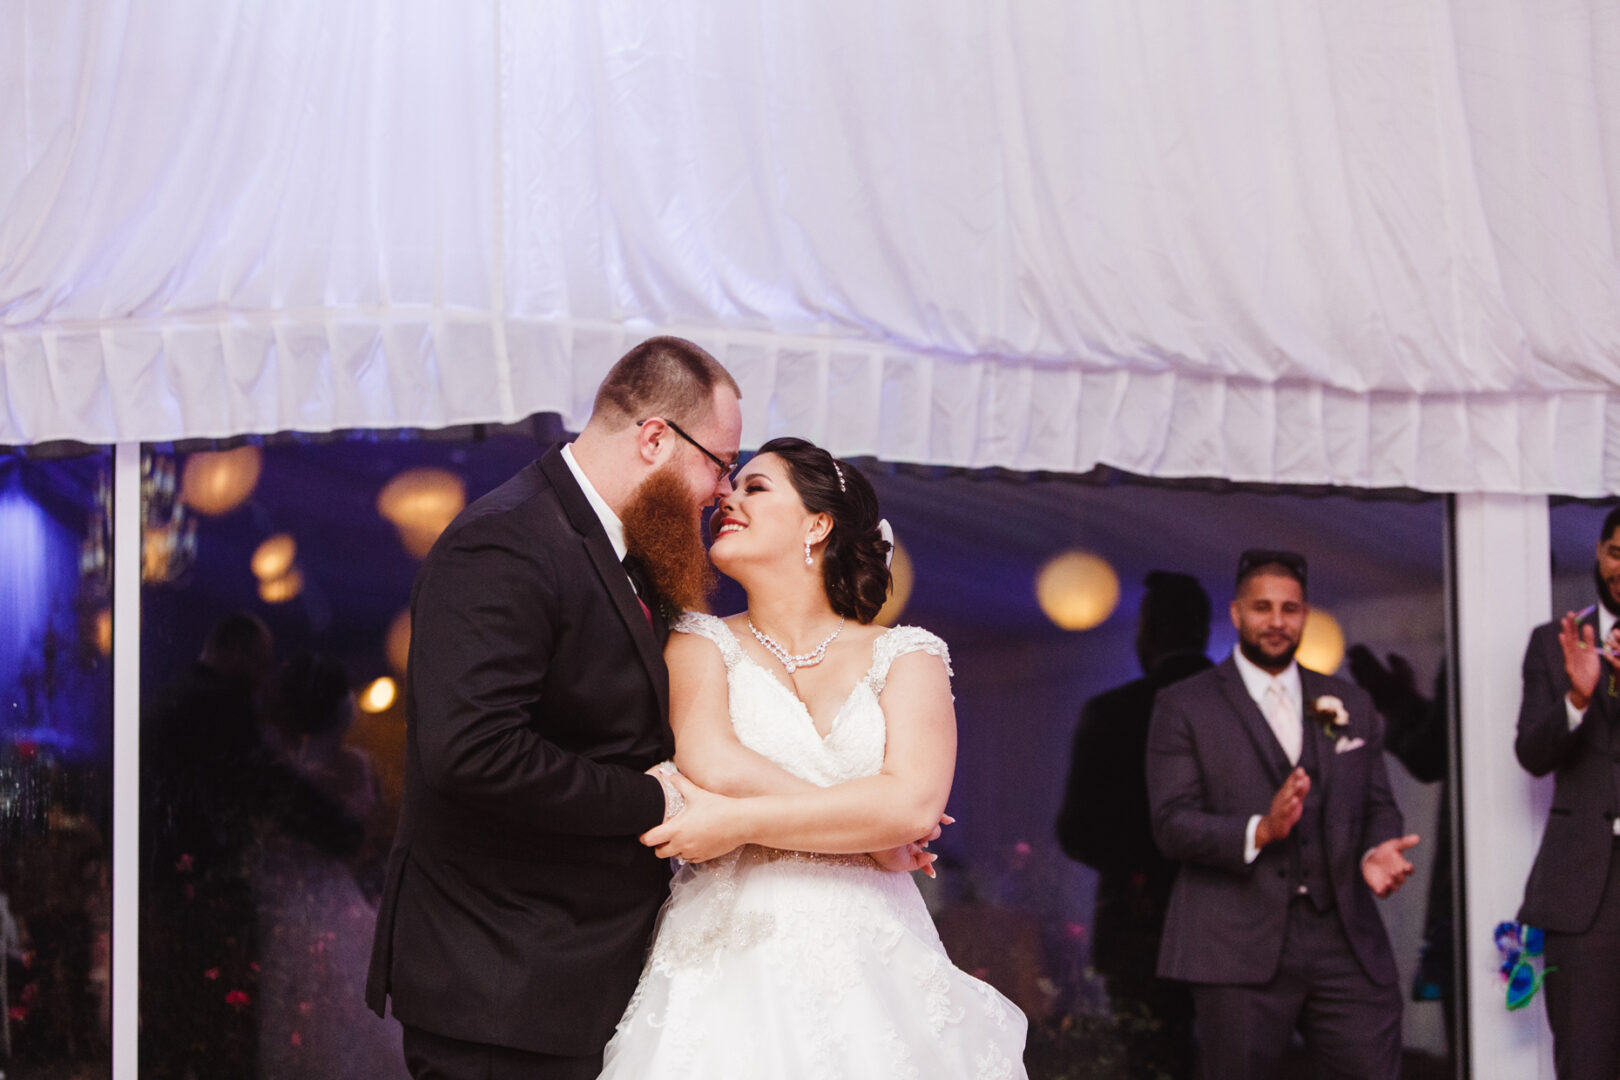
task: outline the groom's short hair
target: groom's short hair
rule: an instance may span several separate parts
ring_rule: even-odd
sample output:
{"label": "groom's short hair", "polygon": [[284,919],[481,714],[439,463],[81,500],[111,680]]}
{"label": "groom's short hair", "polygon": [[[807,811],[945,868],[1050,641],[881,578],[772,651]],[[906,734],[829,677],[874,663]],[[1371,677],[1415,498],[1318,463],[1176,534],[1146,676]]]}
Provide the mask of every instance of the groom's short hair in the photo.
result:
{"label": "groom's short hair", "polygon": [[717,384],[727,386],[740,398],[741,392],[732,376],[711,354],[692,342],[675,336],[658,336],[639,343],[613,365],[597,391],[591,417],[607,419],[614,429],[655,416],[686,424],[696,424],[707,418]]}

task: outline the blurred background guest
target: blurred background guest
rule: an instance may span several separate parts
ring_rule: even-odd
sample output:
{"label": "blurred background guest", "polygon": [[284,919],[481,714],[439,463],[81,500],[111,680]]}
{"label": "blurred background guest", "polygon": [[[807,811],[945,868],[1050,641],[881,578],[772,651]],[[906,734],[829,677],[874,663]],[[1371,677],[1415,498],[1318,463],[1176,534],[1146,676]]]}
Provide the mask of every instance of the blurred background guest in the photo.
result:
{"label": "blurred background guest", "polygon": [[1055,827],[1059,841],[1067,855],[1099,871],[1092,942],[1092,965],[1104,978],[1112,1009],[1119,1020],[1131,1075],[1189,1076],[1192,1062],[1192,1002],[1186,985],[1157,978],[1155,972],[1165,914],[1177,866],[1160,854],[1152,838],[1145,773],[1147,735],[1154,699],[1160,689],[1213,666],[1205,654],[1210,632],[1211,604],[1207,594],[1195,577],[1157,570],[1148,573],[1137,622],[1136,653],[1144,676],[1091,698],[1084,706],[1076,729],[1064,798]]}
{"label": "blurred background guest", "polygon": [[254,872],[260,947],[258,1076],[262,1079],[368,1076],[391,1066],[402,1076],[405,1069],[398,1037],[364,1006],[364,982],[376,909],[359,884],[368,863],[381,854],[392,827],[375,819],[382,799],[370,755],[343,742],[356,714],[347,674],[336,661],[302,650],[278,669],[270,697],[270,730],[288,765],[352,820],[365,824],[367,841],[353,857],[335,854],[318,843],[293,834],[268,835]]}
{"label": "blurred background guest", "polygon": [[240,1079],[253,1075],[257,1055],[259,946],[250,872],[261,831],[272,828],[306,839],[331,853],[353,852],[360,843],[361,827],[339,804],[271,753],[261,738],[262,694],[273,660],[273,639],[263,621],[241,612],[222,619],[208,635],[198,659],[141,722],[142,853],[140,954],[141,996],[141,1076]]}

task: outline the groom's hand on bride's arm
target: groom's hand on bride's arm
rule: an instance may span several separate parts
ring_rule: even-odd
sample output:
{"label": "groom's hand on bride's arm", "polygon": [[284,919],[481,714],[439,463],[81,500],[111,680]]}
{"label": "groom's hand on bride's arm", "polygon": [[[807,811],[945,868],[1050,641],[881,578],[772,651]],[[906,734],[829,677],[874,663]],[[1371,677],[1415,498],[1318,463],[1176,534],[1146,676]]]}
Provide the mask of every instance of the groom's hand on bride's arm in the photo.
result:
{"label": "groom's hand on bride's arm", "polygon": [[933,865],[939,856],[927,850],[929,844],[940,836],[944,825],[953,824],[955,819],[947,814],[941,816],[940,823],[926,836],[902,846],[868,853],[870,858],[883,870],[891,872],[909,872],[921,870],[931,878],[938,876]]}
{"label": "groom's hand on bride's arm", "polygon": [[729,852],[744,843],[743,818],[738,805],[745,801],[716,794],[698,786],[677,771],[662,778],[678,792],[684,805],[663,823],[641,835],[640,840],[644,845],[655,848],[660,857],[679,858],[689,862],[704,862]]}

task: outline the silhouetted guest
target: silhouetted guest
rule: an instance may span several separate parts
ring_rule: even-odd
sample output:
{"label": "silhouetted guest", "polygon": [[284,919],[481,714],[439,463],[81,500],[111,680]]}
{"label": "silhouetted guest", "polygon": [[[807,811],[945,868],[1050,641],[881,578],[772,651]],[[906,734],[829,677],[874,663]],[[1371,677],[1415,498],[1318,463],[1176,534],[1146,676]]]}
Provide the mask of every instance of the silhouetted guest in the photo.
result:
{"label": "silhouetted guest", "polygon": [[[259,1079],[346,1080],[351,1077],[406,1075],[406,1067],[397,1030],[370,1012],[363,999],[376,908],[357,883],[353,861],[324,851],[306,840],[285,836],[268,838],[256,866],[260,938]],[[368,821],[380,803],[378,783],[368,754],[343,742],[356,713],[347,675],[338,663],[310,652],[299,652],[280,668],[274,681],[270,722],[289,764],[357,821]],[[380,842],[391,839],[392,821]]]}
{"label": "silhouetted guest", "polygon": [[1385,748],[1398,759],[1413,778],[1422,783],[1441,783],[1436,824],[1437,840],[1426,905],[1424,937],[1412,988],[1412,999],[1417,1002],[1439,1000],[1444,1008],[1447,1040],[1450,1045],[1455,1020],[1453,987],[1454,969],[1450,814],[1449,795],[1445,782],[1448,760],[1446,670],[1442,660],[1431,696],[1425,697],[1417,688],[1412,668],[1402,655],[1389,654],[1387,668],[1366,646],[1356,645],[1347,650],[1347,658],[1351,677],[1371,695],[1375,706],[1385,720]]}
{"label": "silhouetted guest", "polygon": [[1093,934],[1093,966],[1104,978],[1125,1041],[1130,1075],[1190,1075],[1192,1061],[1192,1000],[1185,985],[1155,977],[1164,917],[1177,867],[1159,853],[1152,837],[1144,767],[1148,728],[1155,697],[1160,689],[1213,666],[1205,654],[1210,631],[1211,602],[1195,577],[1155,570],[1146,577],[1146,591],[1139,610],[1136,649],[1144,676],[1092,698],[1083,708],[1075,735],[1065,797],[1057,822],[1057,837],[1067,855],[1099,871]]}
{"label": "silhouetted guest", "polygon": [[360,841],[360,827],[338,805],[270,753],[260,737],[261,693],[271,665],[273,645],[268,628],[251,614],[229,615],[210,632],[199,658],[142,722],[141,787],[142,812],[140,1073],[144,1077],[244,1078],[253,1074],[256,1055],[257,933],[249,869],[260,830],[272,827],[302,837],[333,853],[352,850]]}

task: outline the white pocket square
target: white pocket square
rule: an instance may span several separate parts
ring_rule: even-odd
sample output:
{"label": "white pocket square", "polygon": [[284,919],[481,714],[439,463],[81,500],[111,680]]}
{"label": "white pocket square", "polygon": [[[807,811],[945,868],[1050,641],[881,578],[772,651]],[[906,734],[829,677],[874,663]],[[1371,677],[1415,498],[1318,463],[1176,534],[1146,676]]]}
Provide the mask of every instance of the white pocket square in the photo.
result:
{"label": "white pocket square", "polygon": [[1341,736],[1334,745],[1334,753],[1341,754],[1359,749],[1366,745],[1364,737],[1357,737]]}

